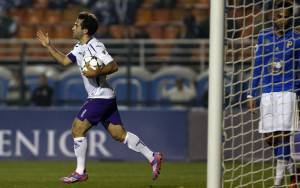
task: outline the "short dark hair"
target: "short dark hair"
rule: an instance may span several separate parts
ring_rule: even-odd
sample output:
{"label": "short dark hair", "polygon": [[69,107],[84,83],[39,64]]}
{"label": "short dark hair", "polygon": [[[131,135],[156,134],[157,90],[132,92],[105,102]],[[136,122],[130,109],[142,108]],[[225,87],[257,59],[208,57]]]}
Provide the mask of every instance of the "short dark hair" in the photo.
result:
{"label": "short dark hair", "polygon": [[279,9],[283,8],[288,10],[289,11],[289,15],[291,15],[292,17],[293,13],[293,1],[291,0],[277,0],[279,1],[275,1],[275,5],[274,7],[275,9]]}
{"label": "short dark hair", "polygon": [[83,29],[87,29],[88,31],[88,35],[91,36],[97,32],[98,26],[98,21],[95,15],[91,13],[84,11],[85,12],[80,12],[77,19],[78,19],[82,20],[81,24],[81,28]]}

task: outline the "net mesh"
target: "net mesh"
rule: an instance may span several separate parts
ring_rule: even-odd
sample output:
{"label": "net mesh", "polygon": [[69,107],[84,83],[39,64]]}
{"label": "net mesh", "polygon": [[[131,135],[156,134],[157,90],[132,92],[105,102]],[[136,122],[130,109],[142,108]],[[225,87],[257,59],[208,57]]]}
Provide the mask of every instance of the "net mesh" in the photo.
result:
{"label": "net mesh", "polygon": [[[223,187],[270,187],[274,186],[275,169],[277,161],[273,153],[273,146],[267,145],[263,135],[258,132],[258,127],[260,116],[258,111],[259,105],[255,108],[257,113],[252,113],[247,107],[247,95],[251,84],[255,52],[255,48],[260,31],[272,27],[274,23],[272,19],[275,11],[275,0],[226,0],[225,7],[225,64],[224,72],[225,76],[224,89],[224,103],[223,142],[223,179]],[[293,0],[293,11],[294,9],[292,27],[298,31],[299,5]],[[281,187],[288,187],[292,185],[288,171],[286,169],[282,182]],[[261,99],[259,94],[257,100]]]}

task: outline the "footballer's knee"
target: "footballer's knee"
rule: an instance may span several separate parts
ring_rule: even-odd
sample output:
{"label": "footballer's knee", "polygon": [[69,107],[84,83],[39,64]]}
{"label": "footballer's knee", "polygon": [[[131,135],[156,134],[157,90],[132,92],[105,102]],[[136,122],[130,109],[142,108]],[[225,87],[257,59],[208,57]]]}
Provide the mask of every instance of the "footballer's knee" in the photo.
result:
{"label": "footballer's knee", "polygon": [[73,121],[72,128],[72,132],[71,130],[73,138],[80,137],[85,137],[86,132],[91,128],[91,124],[85,119],[84,121],[78,120],[80,119],[76,119]]}
{"label": "footballer's knee", "polygon": [[269,146],[274,146],[275,145],[274,142],[274,138],[272,134],[266,133],[264,134],[264,138],[266,142]]}
{"label": "footballer's knee", "polygon": [[123,142],[125,139],[126,135],[126,131],[123,126],[119,125],[115,125],[111,124],[108,127],[108,131],[114,140],[121,142]]}
{"label": "footballer's knee", "polygon": [[290,136],[290,132],[286,131],[277,131],[279,132],[275,132],[274,137],[274,146],[281,145],[285,143],[289,143]]}
{"label": "footballer's knee", "polygon": [[112,135],[113,139],[119,142],[123,142],[125,138],[122,134],[112,134],[111,137]]}
{"label": "footballer's knee", "polygon": [[265,140],[269,146],[277,146],[287,142],[289,142],[289,134],[288,132],[278,131],[276,132],[268,133],[264,133]]}

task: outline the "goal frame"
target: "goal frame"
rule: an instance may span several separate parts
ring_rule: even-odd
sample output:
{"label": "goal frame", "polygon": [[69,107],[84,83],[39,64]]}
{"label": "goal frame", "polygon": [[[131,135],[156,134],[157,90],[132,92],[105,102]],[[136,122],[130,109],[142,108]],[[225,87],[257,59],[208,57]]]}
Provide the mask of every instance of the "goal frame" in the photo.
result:
{"label": "goal frame", "polygon": [[222,187],[221,184],[221,134],[223,118],[223,79],[224,49],[224,19],[225,1],[215,0],[210,0],[210,22],[209,55],[209,95],[208,118],[208,150],[207,157],[208,161],[207,166],[207,188],[218,188]]}

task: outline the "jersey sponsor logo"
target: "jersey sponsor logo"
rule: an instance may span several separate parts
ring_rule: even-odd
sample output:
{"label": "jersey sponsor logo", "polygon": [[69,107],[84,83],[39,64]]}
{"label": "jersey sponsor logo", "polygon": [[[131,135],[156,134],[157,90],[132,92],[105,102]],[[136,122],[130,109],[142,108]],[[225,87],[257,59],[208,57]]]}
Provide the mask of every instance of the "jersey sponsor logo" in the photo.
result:
{"label": "jersey sponsor logo", "polygon": [[290,40],[291,41],[287,41],[286,46],[286,48],[288,48],[292,46],[293,44],[294,43]]}
{"label": "jersey sponsor logo", "polygon": [[81,52],[79,52],[77,53],[83,57],[85,56],[85,51]]}
{"label": "jersey sponsor logo", "polygon": [[271,61],[268,65],[268,69],[269,73],[274,74],[281,74],[283,70],[283,65],[284,61],[282,60],[280,61]]}
{"label": "jersey sponsor logo", "polygon": [[105,49],[101,51],[103,52],[102,53],[105,55],[109,54],[108,53]]}
{"label": "jersey sponsor logo", "polygon": [[264,45],[271,43],[270,39],[266,38],[264,38],[264,42],[263,40]]}

